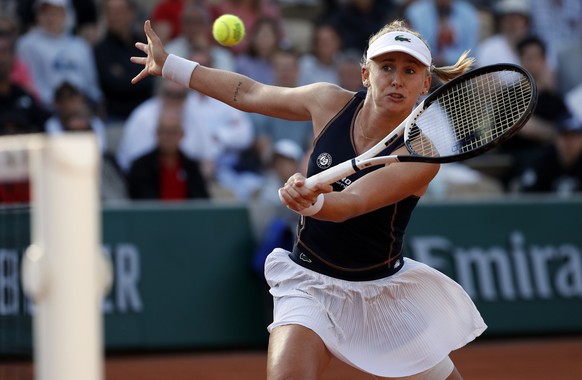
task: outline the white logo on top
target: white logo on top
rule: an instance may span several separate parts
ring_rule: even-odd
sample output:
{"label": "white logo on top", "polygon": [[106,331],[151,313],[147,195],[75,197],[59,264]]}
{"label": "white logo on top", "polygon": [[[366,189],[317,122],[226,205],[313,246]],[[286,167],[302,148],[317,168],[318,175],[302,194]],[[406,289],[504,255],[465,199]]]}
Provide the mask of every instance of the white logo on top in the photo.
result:
{"label": "white logo on top", "polygon": [[325,152],[319,155],[316,161],[317,166],[322,169],[326,169],[330,167],[332,163],[332,158],[330,154]]}

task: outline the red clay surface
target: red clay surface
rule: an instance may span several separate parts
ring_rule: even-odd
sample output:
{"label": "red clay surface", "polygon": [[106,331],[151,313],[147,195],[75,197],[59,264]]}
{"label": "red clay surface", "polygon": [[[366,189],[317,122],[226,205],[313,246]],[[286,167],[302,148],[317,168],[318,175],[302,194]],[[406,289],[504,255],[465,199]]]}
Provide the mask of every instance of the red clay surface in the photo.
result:
{"label": "red clay surface", "polygon": [[[466,380],[582,380],[582,336],[573,338],[557,338],[506,340],[483,340],[477,341],[452,354],[452,358]],[[266,352],[262,351],[248,352],[192,353],[132,355],[111,355],[107,357],[105,368],[105,380],[111,380],[240,380],[256,380],[265,379]],[[33,364],[28,361],[10,362],[1,361],[0,366],[0,380],[34,380]],[[371,380],[370,376],[361,373],[334,359],[322,380]]]}

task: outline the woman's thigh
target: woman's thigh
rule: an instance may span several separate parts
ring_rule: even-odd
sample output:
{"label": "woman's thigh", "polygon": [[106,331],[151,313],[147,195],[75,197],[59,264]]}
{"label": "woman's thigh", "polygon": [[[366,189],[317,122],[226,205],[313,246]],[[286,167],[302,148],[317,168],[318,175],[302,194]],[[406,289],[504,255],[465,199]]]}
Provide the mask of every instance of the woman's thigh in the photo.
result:
{"label": "woman's thigh", "polygon": [[[267,380],[287,379],[306,380],[316,380],[320,378],[333,357],[321,339],[314,331],[303,326],[290,324],[276,327],[271,332],[269,340],[267,371]],[[395,380],[463,380],[450,358],[447,357],[433,368],[418,374],[398,379],[377,377],[367,374],[372,378],[378,379]]]}

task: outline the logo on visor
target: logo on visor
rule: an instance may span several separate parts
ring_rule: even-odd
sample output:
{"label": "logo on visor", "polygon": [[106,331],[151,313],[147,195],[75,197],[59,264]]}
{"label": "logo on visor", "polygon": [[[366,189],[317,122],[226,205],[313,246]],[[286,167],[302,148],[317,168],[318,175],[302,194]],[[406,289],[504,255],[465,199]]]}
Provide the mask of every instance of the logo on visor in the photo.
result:
{"label": "logo on visor", "polygon": [[411,40],[409,38],[405,37],[402,35],[398,35],[396,36],[395,37],[395,41],[407,42],[411,42]]}

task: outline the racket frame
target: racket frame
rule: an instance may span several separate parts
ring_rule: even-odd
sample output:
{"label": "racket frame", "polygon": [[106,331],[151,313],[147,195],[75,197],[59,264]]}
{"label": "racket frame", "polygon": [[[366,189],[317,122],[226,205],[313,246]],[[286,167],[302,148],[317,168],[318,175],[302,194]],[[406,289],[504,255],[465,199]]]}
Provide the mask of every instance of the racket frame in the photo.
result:
{"label": "racket frame", "polygon": [[[524,126],[531,116],[537,103],[537,88],[534,80],[530,73],[517,64],[495,64],[474,69],[440,86],[417,105],[408,117],[385,137],[370,149],[355,157],[314,175],[306,179],[305,186],[312,187],[317,183],[332,183],[361,170],[369,167],[383,164],[385,165],[400,162],[416,162],[437,164],[454,162],[468,159],[482,154],[494,148],[514,135]],[[487,143],[475,149],[462,153],[440,157],[427,157],[416,154],[406,139],[405,145],[410,154],[402,155],[376,156],[401,136],[408,133],[409,129],[414,126],[416,121],[425,110],[445,92],[451,87],[457,86],[461,82],[486,73],[500,71],[514,71],[523,75],[531,85],[532,92],[530,101],[526,110],[514,124],[500,135]]]}
{"label": "racket frame", "polygon": [[536,107],[538,98],[537,87],[534,79],[529,72],[520,66],[514,64],[504,63],[485,66],[470,71],[441,86],[427,97],[424,101],[423,109],[419,112],[415,113],[414,120],[406,124],[405,134],[407,134],[409,128],[413,126],[415,121],[432,103],[438,99],[440,95],[461,80],[465,81],[471,78],[492,72],[511,71],[517,72],[523,75],[531,85],[532,92],[530,101],[526,110],[514,124],[500,135],[487,143],[475,149],[462,153],[440,157],[427,157],[416,154],[410,145],[409,140],[405,140],[405,146],[411,155],[398,155],[398,162],[448,163],[465,160],[482,154],[492,149],[512,137],[527,123]]}

